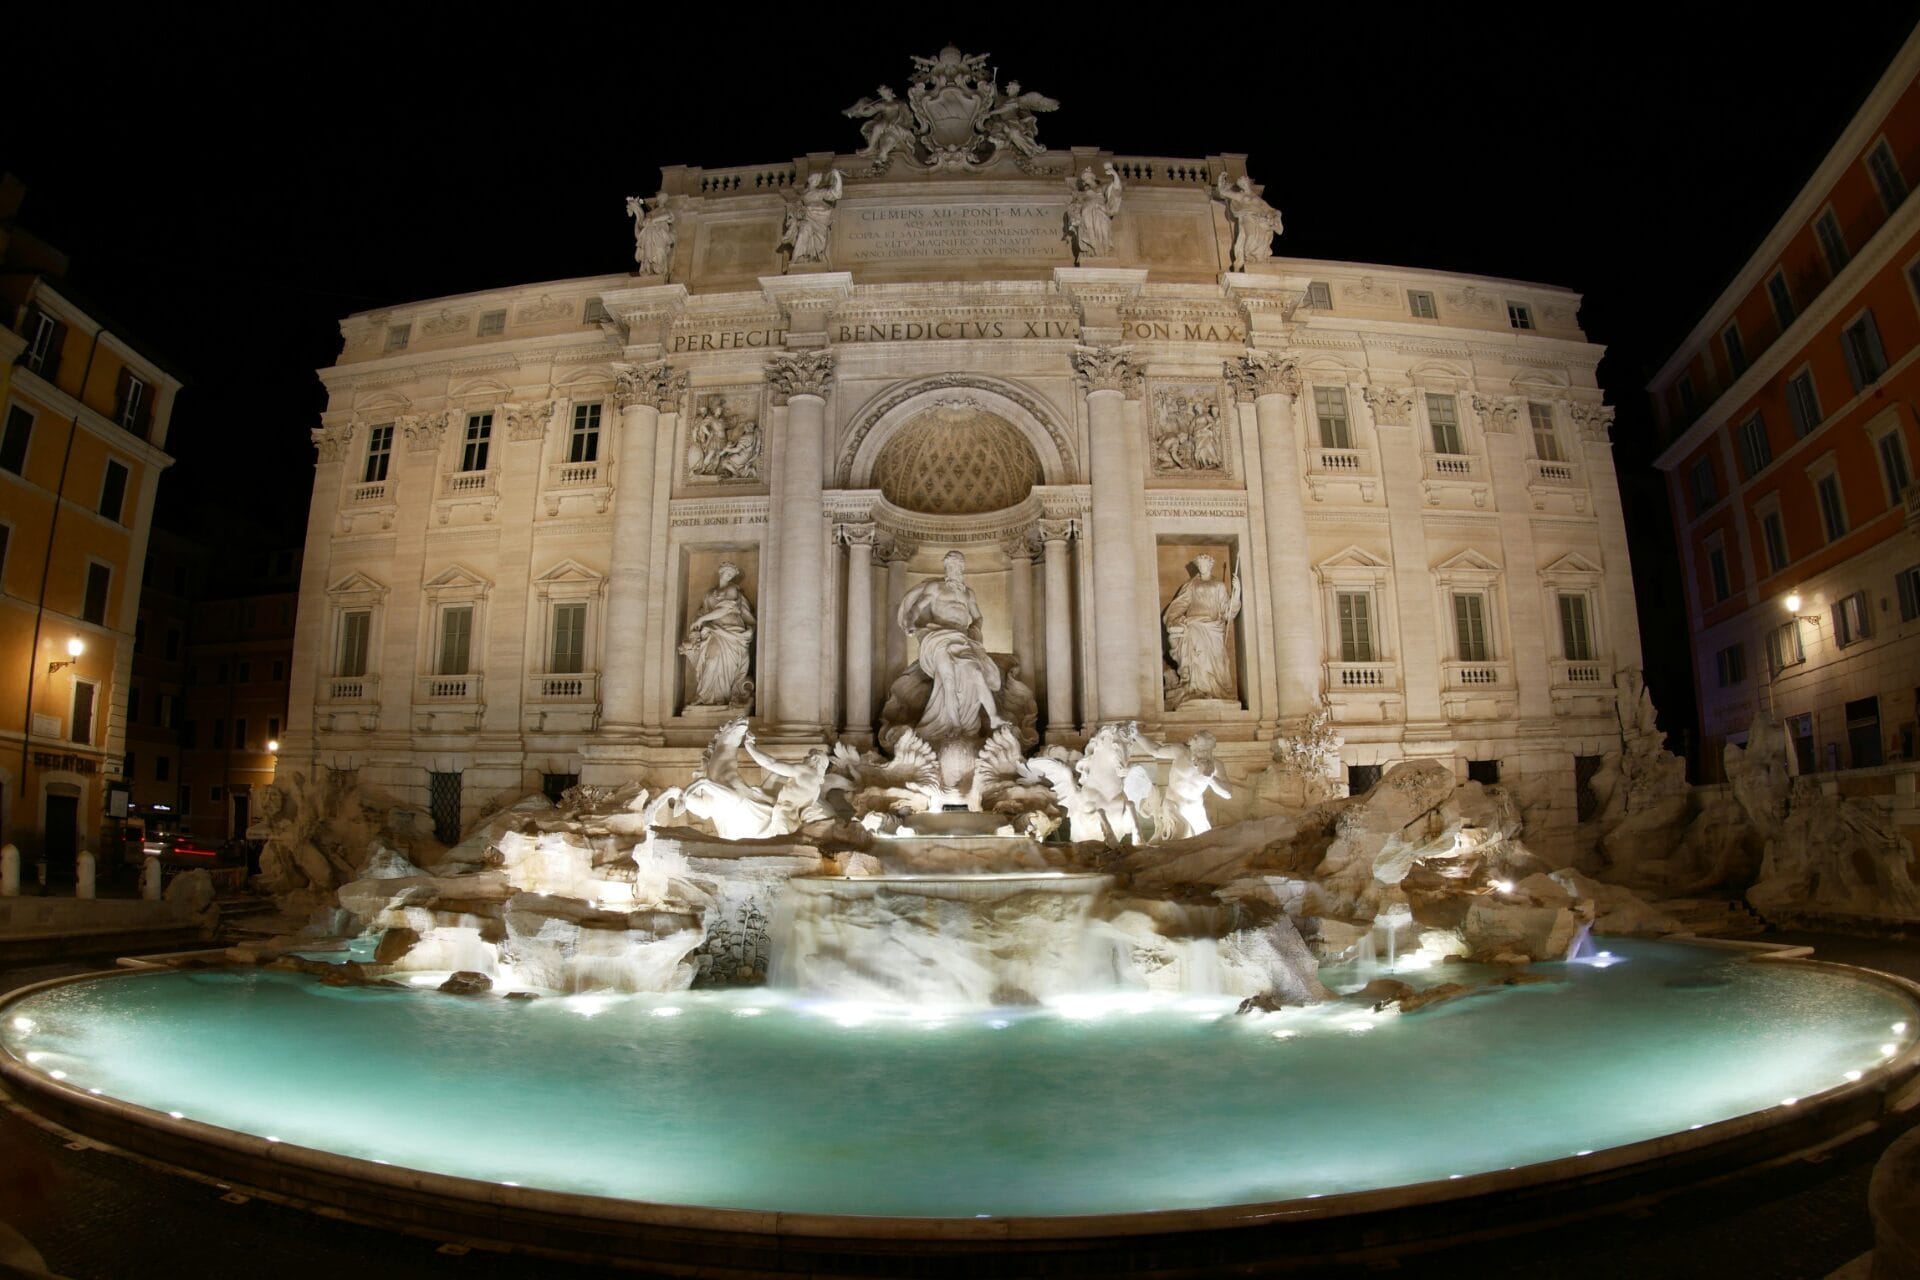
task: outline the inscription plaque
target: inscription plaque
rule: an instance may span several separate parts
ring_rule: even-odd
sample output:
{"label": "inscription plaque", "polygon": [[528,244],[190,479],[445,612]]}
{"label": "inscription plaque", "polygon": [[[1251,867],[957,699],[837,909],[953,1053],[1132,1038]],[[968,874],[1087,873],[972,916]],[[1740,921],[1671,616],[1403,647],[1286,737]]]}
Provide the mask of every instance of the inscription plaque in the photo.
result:
{"label": "inscription plaque", "polygon": [[962,202],[914,207],[843,207],[834,221],[834,261],[843,265],[872,261],[933,261],[957,258],[1067,262],[1069,254],[1062,236],[1062,207],[1045,202]]}

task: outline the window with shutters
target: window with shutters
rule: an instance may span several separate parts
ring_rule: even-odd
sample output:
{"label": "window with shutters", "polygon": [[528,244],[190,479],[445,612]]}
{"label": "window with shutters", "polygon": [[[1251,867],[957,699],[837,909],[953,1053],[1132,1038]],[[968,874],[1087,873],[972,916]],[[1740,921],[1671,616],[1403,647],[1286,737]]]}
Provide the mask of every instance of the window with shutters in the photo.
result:
{"label": "window with shutters", "polygon": [[1306,304],[1309,308],[1321,310],[1332,310],[1332,305],[1330,284],[1323,281],[1310,281],[1307,289]]}
{"label": "window with shutters", "polygon": [[26,345],[19,359],[22,365],[48,382],[54,381],[60,362],[65,326],[50,315],[36,306],[29,308],[22,330]]}
{"label": "window with shutters", "polygon": [[1896,587],[1902,621],[1912,621],[1920,617],[1920,564],[1907,568],[1896,575]]}
{"label": "window with shutters", "polygon": [[1530,330],[1535,328],[1529,305],[1524,304],[1510,303],[1506,306],[1510,327],[1519,330]]}
{"label": "window with shutters", "polygon": [[1708,568],[1713,602],[1718,603],[1727,599],[1731,593],[1730,573],[1724,547],[1717,545],[1708,547]]}
{"label": "window with shutters", "polygon": [[410,343],[411,331],[411,324],[389,326],[386,333],[385,344],[385,352],[390,353],[404,351]]}
{"label": "window with shutters", "polygon": [[370,609],[354,609],[340,613],[334,675],[342,677],[362,677],[368,674],[369,648],[372,625],[372,613]]}
{"label": "window with shutters", "polygon": [[1337,387],[1315,387],[1312,392],[1321,446],[1325,448],[1347,449],[1352,447],[1346,389]]}
{"label": "window with shutters", "polygon": [[1433,293],[1429,291],[1409,290],[1408,295],[1409,310],[1412,317],[1432,319],[1437,318],[1437,310]]}
{"label": "window with shutters", "polygon": [[120,373],[116,393],[116,405],[113,416],[114,420],[125,429],[144,438],[150,417],[150,405],[151,389],[147,383],[123,368]]}
{"label": "window with shutters", "polygon": [[1886,371],[1887,363],[1873,312],[1868,308],[1842,331],[1842,344],[1854,390],[1858,393],[1879,379]]}
{"label": "window with shutters", "polygon": [[19,475],[23,474],[34,421],[33,415],[18,405],[8,406],[4,429],[0,433],[0,469]]}
{"label": "window with shutters", "polygon": [[1815,237],[1832,274],[1837,275],[1850,262],[1850,254],[1833,210],[1829,207],[1821,212],[1815,220],[1813,226]]}
{"label": "window with shutters", "polygon": [[1796,438],[1803,438],[1820,425],[1821,413],[1811,370],[1804,367],[1786,381],[1785,390],[1790,415]]}
{"label": "window with shutters", "polygon": [[1767,280],[1767,292],[1779,327],[1783,331],[1789,327],[1797,316],[1797,312],[1789,285],[1783,269],[1777,269]]}
{"label": "window with shutters", "polygon": [[117,523],[123,523],[125,500],[129,471],[125,465],[111,459],[106,462],[98,511],[99,515]]}
{"label": "window with shutters", "polygon": [[1447,394],[1429,393],[1426,398],[1434,452],[1443,455],[1458,455],[1463,453],[1455,396]]}
{"label": "window with shutters", "polygon": [[1874,440],[1890,507],[1900,507],[1912,479],[1909,461],[1897,410],[1890,423]]}
{"label": "window with shutters", "polygon": [[1703,457],[1695,462],[1689,473],[1696,514],[1705,511],[1719,500],[1717,477],[1711,457]]}
{"label": "window with shutters", "polygon": [[1775,675],[1786,667],[1804,662],[1805,656],[1800,633],[1800,623],[1798,619],[1793,619],[1769,630],[1767,634],[1767,652],[1770,672]]}
{"label": "window with shutters", "polygon": [[1870,618],[1865,591],[1857,591],[1839,600],[1833,608],[1835,639],[1837,647],[1844,648],[1870,635]]}
{"label": "window with shutters", "polygon": [[1735,643],[1716,652],[1716,667],[1719,687],[1725,688],[1744,682],[1746,675],[1746,661],[1743,643]]}
{"label": "window with shutters", "polygon": [[1736,321],[1728,325],[1721,335],[1731,374],[1737,378],[1749,367],[1743,341]]}
{"label": "window with shutters", "polygon": [[1761,413],[1757,411],[1738,426],[1737,435],[1743,474],[1750,479],[1773,461],[1764,419]]}
{"label": "window with shutters", "polygon": [[579,673],[583,671],[585,639],[586,607],[585,603],[566,603],[553,606],[552,636],[548,670],[553,673]]}
{"label": "window with shutters", "polygon": [[1886,211],[1891,214],[1903,203],[1908,193],[1908,188],[1887,139],[1882,136],[1867,153],[1865,163]]}
{"label": "window with shutters", "polygon": [[68,738],[75,743],[91,745],[93,740],[97,686],[92,682],[76,679],[73,685]]}
{"label": "window with shutters", "polygon": [[1841,487],[1837,472],[1829,470],[1826,474],[1818,476],[1814,481],[1815,491],[1821,517],[1823,531],[1827,542],[1834,542],[1846,534],[1848,526]]}
{"label": "window with shutters", "polygon": [[496,336],[504,333],[506,318],[505,310],[484,311],[480,314],[475,336]]}
{"label": "window with shutters", "polygon": [[1764,548],[1769,572],[1776,573],[1783,571],[1791,562],[1781,512],[1776,508],[1765,512],[1760,517]]}

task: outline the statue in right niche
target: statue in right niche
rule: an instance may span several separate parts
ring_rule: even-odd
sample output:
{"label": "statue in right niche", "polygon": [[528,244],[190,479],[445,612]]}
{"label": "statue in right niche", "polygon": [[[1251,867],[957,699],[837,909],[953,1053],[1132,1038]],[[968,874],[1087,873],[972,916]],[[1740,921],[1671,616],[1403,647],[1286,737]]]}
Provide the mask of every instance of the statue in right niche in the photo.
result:
{"label": "statue in right niche", "polygon": [[1226,582],[1213,577],[1216,560],[1203,552],[1192,561],[1193,573],[1179,589],[1162,614],[1167,646],[1173,671],[1165,686],[1166,704],[1172,710],[1191,699],[1236,699],[1235,676],[1230,662],[1228,638],[1231,626],[1241,609],[1240,581],[1230,573]]}
{"label": "statue in right niche", "polygon": [[750,701],[754,685],[748,674],[756,622],[750,602],[737,584],[743,576],[739,566],[727,561],[718,567],[716,586],[704,595],[700,613],[691,621],[679,651],[688,661],[692,687],[691,706],[745,708]]}

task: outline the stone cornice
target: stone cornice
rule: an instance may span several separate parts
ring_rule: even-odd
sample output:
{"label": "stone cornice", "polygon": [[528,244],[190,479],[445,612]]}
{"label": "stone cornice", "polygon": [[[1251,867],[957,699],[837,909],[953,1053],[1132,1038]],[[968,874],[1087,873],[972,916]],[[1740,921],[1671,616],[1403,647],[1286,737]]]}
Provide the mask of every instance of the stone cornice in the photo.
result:
{"label": "stone cornice", "polygon": [[329,391],[396,385],[417,380],[505,370],[521,370],[543,363],[565,363],[617,358],[622,347],[597,332],[582,332],[558,343],[552,335],[503,343],[486,340],[486,345],[469,355],[453,351],[413,353],[324,367],[315,372]]}

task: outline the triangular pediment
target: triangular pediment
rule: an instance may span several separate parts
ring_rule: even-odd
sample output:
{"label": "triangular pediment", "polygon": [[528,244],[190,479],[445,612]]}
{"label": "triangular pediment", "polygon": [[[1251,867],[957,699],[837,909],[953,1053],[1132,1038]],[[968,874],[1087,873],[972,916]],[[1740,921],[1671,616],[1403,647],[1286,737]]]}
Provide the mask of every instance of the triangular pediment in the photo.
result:
{"label": "triangular pediment", "polygon": [[1475,549],[1470,547],[1460,552],[1435,566],[1434,572],[1442,574],[1449,573],[1501,573],[1501,566],[1496,562]]}
{"label": "triangular pediment", "polygon": [[380,391],[366,397],[355,404],[354,413],[371,422],[385,422],[409,412],[411,403],[406,397],[391,391]]}
{"label": "triangular pediment", "polygon": [[330,596],[338,596],[369,593],[384,594],[387,590],[387,586],[356,570],[342,578],[328,588],[326,593]]}
{"label": "triangular pediment", "polygon": [[1320,562],[1316,567],[1323,571],[1345,569],[1384,570],[1390,567],[1388,561],[1355,545],[1350,545]]}
{"label": "triangular pediment", "polygon": [[1565,393],[1569,386],[1569,379],[1564,372],[1551,372],[1536,370],[1527,370],[1516,375],[1509,383],[1516,393],[1540,396]]}
{"label": "triangular pediment", "polygon": [[455,386],[449,393],[450,400],[457,402],[476,400],[487,400],[506,401],[514,398],[514,391],[506,384],[494,378],[483,377]]}
{"label": "triangular pediment", "polygon": [[550,585],[570,583],[597,583],[603,580],[603,575],[572,559],[567,559],[559,562],[533,579],[536,584]]}
{"label": "triangular pediment", "polygon": [[452,590],[469,589],[483,590],[490,587],[491,583],[463,565],[453,564],[423,584],[426,589]]}
{"label": "triangular pediment", "polygon": [[1542,570],[1542,576],[1571,576],[1575,575],[1600,576],[1603,572],[1601,567],[1578,553],[1570,553],[1561,557]]}

